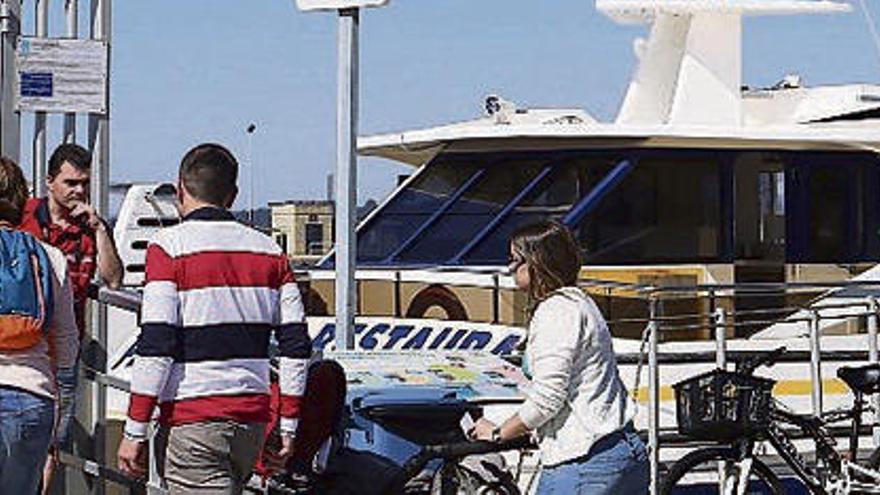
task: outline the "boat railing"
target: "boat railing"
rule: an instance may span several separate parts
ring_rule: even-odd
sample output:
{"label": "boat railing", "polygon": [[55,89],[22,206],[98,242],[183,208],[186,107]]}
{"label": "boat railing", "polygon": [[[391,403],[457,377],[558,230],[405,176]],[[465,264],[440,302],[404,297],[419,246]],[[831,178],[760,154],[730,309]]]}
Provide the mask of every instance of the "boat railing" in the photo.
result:
{"label": "boat railing", "polygon": [[[728,350],[728,343],[738,330],[783,323],[798,326],[803,330],[795,338],[807,338],[806,350],[788,352],[782,361],[809,363],[812,413],[819,414],[823,409],[822,362],[878,362],[877,334],[880,323],[880,282],[764,284],[735,284],[662,287],[587,280],[583,287],[588,290],[626,291],[646,303],[647,314],[608,320],[609,326],[638,325],[643,328],[640,351],[619,354],[620,364],[637,365],[637,381],[641,379],[642,369],[647,368],[647,402],[648,424],[647,436],[650,453],[652,493],[657,493],[660,471],[660,448],[683,445],[681,439],[670,433],[672,428],[660,424],[660,371],[662,366],[689,363],[713,364],[721,368],[758,350]],[[154,457],[155,447],[151,440],[149,474],[145,480],[132,480],[108,465],[105,459],[92,459],[66,454],[61,456],[62,463],[93,478],[111,481],[127,488],[133,493],[164,494]],[[861,318],[865,323],[868,350],[823,350],[823,323]],[[93,297],[101,304],[135,312],[140,309],[140,293],[133,290],[113,290],[102,288],[93,292]],[[689,352],[661,347],[661,343],[675,343],[679,334],[695,330],[710,332],[714,338],[714,347],[708,350]],[[807,303],[738,310],[731,302],[735,299],[763,298],[805,293],[814,296]],[[101,395],[109,388],[127,392],[130,384],[108,374],[97,366],[86,365],[84,376],[95,384],[90,393]],[[697,300],[696,311],[672,312],[663,309],[683,299]],[[875,438],[880,419],[880,397],[873,397]],[[96,433],[103,434],[108,420],[104,418],[93,418]],[[255,481],[248,489],[258,492],[264,491]],[[92,344],[103,350],[107,344],[106,340]],[[638,396],[641,390],[637,385],[633,392]]]}
{"label": "boat railing", "polygon": [[[663,438],[675,439],[675,435],[662,435],[673,429],[660,424],[660,367],[665,364],[698,363],[714,363],[717,368],[725,368],[729,361],[743,358],[757,351],[730,351],[727,346],[731,336],[739,330],[772,325],[800,326],[801,331],[789,338],[808,338],[807,351],[794,351],[787,354],[782,361],[809,363],[811,414],[822,414],[824,398],[822,371],[823,362],[878,362],[877,334],[880,323],[880,281],[854,281],[839,283],[769,283],[702,285],[662,287],[592,281],[583,285],[593,290],[626,291],[643,300],[648,307],[646,316],[609,320],[609,325],[643,324],[642,345],[639,353],[619,356],[620,363],[638,364],[636,384],[640,381],[643,360],[647,360],[648,441],[651,465],[651,493],[658,493],[660,474],[660,453]],[[866,327],[867,351],[823,351],[822,323],[863,319]],[[661,342],[678,342],[677,334],[685,332],[692,334],[696,329],[711,333],[714,338],[714,349],[709,352],[686,352],[661,349]],[[728,304],[734,298],[743,300],[806,294],[816,295],[808,304],[775,306],[738,310]],[[699,299],[698,311],[666,314],[663,307],[682,299]],[[874,415],[873,435],[877,446],[880,421],[880,396],[873,396]],[[768,347],[778,345],[768,341]]]}

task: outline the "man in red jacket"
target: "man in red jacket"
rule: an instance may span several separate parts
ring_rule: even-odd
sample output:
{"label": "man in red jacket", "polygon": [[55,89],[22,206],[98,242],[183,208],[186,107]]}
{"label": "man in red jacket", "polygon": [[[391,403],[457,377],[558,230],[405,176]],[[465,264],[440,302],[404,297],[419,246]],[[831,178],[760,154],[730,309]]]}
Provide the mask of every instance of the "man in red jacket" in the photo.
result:
{"label": "man in red jacket", "polygon": [[[91,157],[88,151],[76,144],[66,143],[56,148],[49,160],[47,178],[47,196],[42,198],[31,198],[26,202],[19,229],[28,232],[40,240],[60,250],[66,258],[68,275],[73,293],[75,318],[81,342],[85,331],[85,312],[89,285],[96,272],[105,284],[114,288],[122,284],[123,268],[109,227],[89,203],[89,188],[91,164]],[[43,485],[45,494],[50,489],[57,457],[56,446],[64,450],[69,450],[70,430],[76,403],[71,398],[59,412],[59,422],[56,441],[50,453],[44,472]],[[77,369],[76,365],[72,371],[74,380],[65,383],[64,387],[73,386],[71,390],[61,389],[62,393],[70,397],[76,397],[76,381]]]}
{"label": "man in red jacket", "polygon": [[96,271],[106,285],[116,288],[122,283],[123,268],[109,227],[89,203],[89,188],[91,164],[91,157],[88,151],[76,144],[66,143],[56,148],[49,160],[47,178],[47,197],[28,199],[19,229],[30,233],[39,239],[61,250],[66,257],[74,295],[75,311],[81,338],[84,331],[84,314],[89,284]]}

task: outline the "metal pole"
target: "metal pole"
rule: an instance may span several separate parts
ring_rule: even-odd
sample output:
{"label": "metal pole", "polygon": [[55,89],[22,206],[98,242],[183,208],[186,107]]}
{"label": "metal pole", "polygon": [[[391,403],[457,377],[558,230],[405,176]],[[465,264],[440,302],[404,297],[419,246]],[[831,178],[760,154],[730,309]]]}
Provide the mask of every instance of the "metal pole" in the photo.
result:
{"label": "metal pole", "polygon": [[0,93],[0,154],[10,158],[18,163],[20,156],[20,115],[16,109],[16,97],[17,71],[15,51],[18,37],[20,33],[21,7],[21,0],[4,0],[0,7],[0,31],[2,35],[0,42],[0,83],[2,87]]}
{"label": "metal pole", "polygon": [[659,328],[658,321],[658,301],[656,296],[652,296],[650,302],[649,343],[649,355],[648,359],[649,375],[648,391],[649,413],[649,434],[650,468],[650,495],[659,495],[659,421],[660,417],[659,404],[659,378],[658,355]]}
{"label": "metal pole", "polygon": [[[500,278],[498,274],[492,274],[493,287],[492,294],[492,323],[497,325],[500,321]],[[610,320],[610,317],[607,318]]]}
{"label": "metal pole", "polygon": [[[78,0],[66,0],[64,8],[66,23],[66,34],[68,38],[74,39],[78,38]],[[76,113],[64,113],[63,137],[62,138],[64,143],[76,143]]]}
{"label": "metal pole", "polygon": [[249,221],[252,228],[254,225],[254,172],[253,149],[253,132],[252,127],[248,126],[248,158],[249,180]]}
{"label": "metal pole", "polygon": [[[867,304],[869,313],[867,317],[868,348],[869,352],[869,362],[876,365],[880,359],[880,355],[878,355],[878,344],[877,340],[878,336],[878,306],[876,298],[872,297],[868,298]],[[880,414],[880,394],[874,394],[871,399],[874,409],[874,419],[873,438],[875,447],[880,445]]]}
{"label": "metal pole", "polygon": [[716,344],[716,367],[719,369],[726,369],[726,352],[727,348],[726,335],[726,319],[725,310],[722,308],[716,308],[714,314],[714,328]]}
{"label": "metal pole", "polygon": [[[722,370],[726,370],[726,352],[727,348],[726,335],[726,317],[724,308],[715,308],[712,313],[716,346],[716,368]],[[717,467],[720,493],[725,493],[726,475],[728,463],[724,461],[719,461]],[[714,292],[710,290],[710,308],[714,308]]]}
{"label": "metal pole", "polygon": [[162,480],[159,474],[158,455],[157,449],[159,446],[157,440],[157,432],[151,425],[148,430],[148,458],[147,481],[146,485],[147,491],[147,495],[154,495],[167,493],[163,489]]}
{"label": "metal pole", "polygon": [[[108,215],[109,204],[110,116],[110,82],[109,69],[105,85],[107,98],[104,114],[89,114],[89,142],[92,153],[91,200],[97,213],[105,219]],[[95,461],[105,465],[106,388],[97,385],[92,388],[91,407]],[[91,307],[91,334],[95,350],[93,366],[102,373],[106,371],[107,327],[107,305],[93,303]],[[91,0],[91,38],[111,43],[111,0]],[[93,483],[92,493],[101,494],[104,490],[104,483]]]}
{"label": "metal pole", "polygon": [[709,289],[707,295],[709,305],[708,309],[709,319],[711,321],[715,324],[716,310],[715,292],[713,289]]}
{"label": "metal pole", "polygon": [[[46,193],[46,112],[35,112],[34,117],[34,132],[32,144],[32,184],[34,197],[43,197]],[[35,36],[41,38],[46,38],[48,35],[48,14],[49,0],[35,0]]]}
{"label": "metal pole", "polygon": [[358,110],[358,44],[359,8],[339,10],[338,43],[337,146],[337,191],[335,209],[336,220],[335,265],[336,273],[335,296],[336,324],[336,349],[352,349],[354,345],[353,333],[356,304],[356,234],[355,230],[357,193],[356,184],[356,145]]}
{"label": "metal pole", "polygon": [[714,312],[716,308],[716,295],[714,290],[713,289],[709,289],[708,291],[709,311],[710,314],[714,313]]}
{"label": "metal pole", "polygon": [[810,330],[810,355],[811,359],[810,363],[811,381],[811,401],[813,414],[817,416],[821,414],[822,410],[822,388],[821,365],[820,328],[819,327],[820,317],[817,310],[812,310],[808,322]]}

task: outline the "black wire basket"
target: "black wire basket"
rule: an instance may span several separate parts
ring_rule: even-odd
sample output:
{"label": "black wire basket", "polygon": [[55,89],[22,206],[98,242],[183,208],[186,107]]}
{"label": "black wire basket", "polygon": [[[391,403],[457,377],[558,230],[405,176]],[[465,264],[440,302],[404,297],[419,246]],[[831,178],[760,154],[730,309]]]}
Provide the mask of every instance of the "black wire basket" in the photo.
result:
{"label": "black wire basket", "polygon": [[769,426],[772,391],[775,381],[768,379],[719,370],[715,370],[682,381],[673,385],[675,394],[678,431],[683,435],[701,440],[728,441],[740,438],[759,436]]}

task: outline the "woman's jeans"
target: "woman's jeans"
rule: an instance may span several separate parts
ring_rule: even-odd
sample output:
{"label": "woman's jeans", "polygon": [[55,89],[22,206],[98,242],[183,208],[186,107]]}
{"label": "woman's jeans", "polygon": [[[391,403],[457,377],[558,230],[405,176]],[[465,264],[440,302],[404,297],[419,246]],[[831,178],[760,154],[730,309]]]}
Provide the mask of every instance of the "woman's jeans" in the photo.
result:
{"label": "woman's jeans", "polygon": [[33,494],[37,492],[44,465],[46,461],[54,424],[54,402],[50,399],[10,387],[0,386],[0,492],[12,494]]}
{"label": "woman's jeans", "polygon": [[630,424],[625,429],[605,436],[594,444],[587,455],[558,465],[543,468],[537,490],[537,495],[571,495],[578,494],[601,495],[605,494],[624,495],[639,495],[648,493],[649,483],[649,464],[646,448]]}

